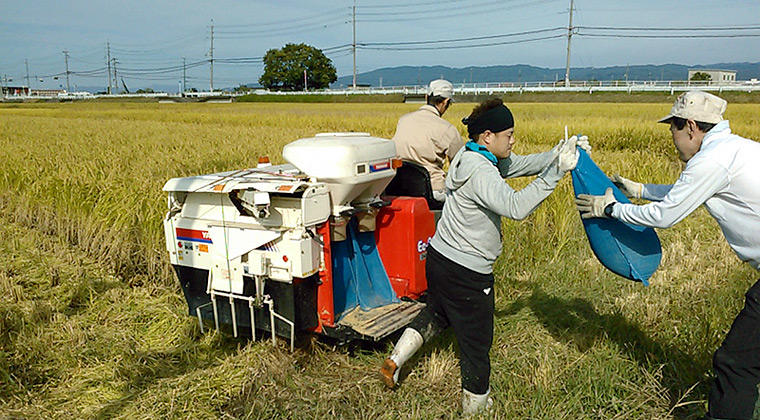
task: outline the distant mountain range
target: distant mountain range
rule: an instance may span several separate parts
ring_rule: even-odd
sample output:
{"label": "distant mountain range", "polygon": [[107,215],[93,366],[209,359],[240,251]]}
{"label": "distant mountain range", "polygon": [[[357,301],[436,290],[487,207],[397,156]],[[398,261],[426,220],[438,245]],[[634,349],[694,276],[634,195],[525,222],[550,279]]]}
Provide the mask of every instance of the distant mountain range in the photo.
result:
{"label": "distant mountain range", "polygon": [[[545,68],[526,65],[506,65],[500,66],[453,68],[442,66],[404,66],[379,69],[357,75],[357,84],[375,86],[399,86],[426,85],[430,80],[444,78],[456,84],[461,83],[512,82],[540,82],[564,80],[565,68]],[[760,79],[760,63],[720,63],[690,66],[677,64],[653,65],[635,65],[627,66],[570,68],[570,79],[576,81],[596,80],[600,81],[629,80],[649,81],[664,80],[686,80],[690,69],[736,70],[736,80]],[[332,87],[337,88],[351,86],[353,82],[353,75],[339,77]]]}
{"label": "distant mountain range", "polygon": [[[565,68],[545,68],[527,65],[505,65],[500,66],[453,68],[442,66],[406,66],[383,68],[364,73],[357,74],[357,84],[368,86],[418,86],[427,85],[431,79],[445,78],[456,84],[465,83],[510,82],[546,82],[564,80]],[[760,78],[760,63],[720,63],[690,66],[677,64],[653,65],[637,65],[625,66],[570,68],[570,78],[574,81],[585,81],[596,80],[600,81],[623,80],[651,81],[655,80],[687,80],[689,69],[709,69],[732,70],[737,71],[736,80],[741,81]],[[340,76],[335,84],[331,84],[331,88],[344,88],[352,85],[354,75]],[[134,86],[135,89],[150,87],[156,91],[177,92],[177,85],[163,85],[158,84],[149,86]],[[104,90],[104,87],[80,86],[78,90],[93,93]],[[259,86],[257,82],[247,82],[248,86],[255,87]],[[238,85],[221,88],[230,90]]]}

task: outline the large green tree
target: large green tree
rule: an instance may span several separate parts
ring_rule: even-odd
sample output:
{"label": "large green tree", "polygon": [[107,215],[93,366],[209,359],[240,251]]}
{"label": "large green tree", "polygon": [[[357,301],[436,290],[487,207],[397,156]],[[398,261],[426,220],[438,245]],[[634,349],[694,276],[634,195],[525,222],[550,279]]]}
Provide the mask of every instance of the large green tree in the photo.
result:
{"label": "large green tree", "polygon": [[695,72],[692,76],[690,80],[693,81],[711,81],[712,78],[710,74],[703,72]]}
{"label": "large green tree", "polygon": [[271,49],[264,55],[264,71],[258,82],[267,89],[298,90],[304,90],[305,82],[304,72],[306,72],[306,84],[309,89],[324,89],[337,80],[336,70],[330,59],[326,57],[322,51],[314,47],[304,44],[287,44],[281,49]]}

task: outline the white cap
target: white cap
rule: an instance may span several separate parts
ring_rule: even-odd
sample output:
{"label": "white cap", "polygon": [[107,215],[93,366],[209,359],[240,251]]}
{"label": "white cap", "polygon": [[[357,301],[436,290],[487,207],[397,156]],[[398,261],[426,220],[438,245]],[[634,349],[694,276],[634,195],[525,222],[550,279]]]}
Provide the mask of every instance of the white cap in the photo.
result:
{"label": "white cap", "polygon": [[430,82],[428,89],[428,96],[439,96],[445,98],[451,99],[453,96],[453,87],[452,83],[446,80],[442,79],[438,79]]}
{"label": "white cap", "polygon": [[727,106],[727,101],[717,96],[701,91],[689,91],[680,95],[675,102],[671,110],[669,115],[657,121],[668,124],[673,117],[677,117],[698,122],[716,124],[723,120],[723,115]]}

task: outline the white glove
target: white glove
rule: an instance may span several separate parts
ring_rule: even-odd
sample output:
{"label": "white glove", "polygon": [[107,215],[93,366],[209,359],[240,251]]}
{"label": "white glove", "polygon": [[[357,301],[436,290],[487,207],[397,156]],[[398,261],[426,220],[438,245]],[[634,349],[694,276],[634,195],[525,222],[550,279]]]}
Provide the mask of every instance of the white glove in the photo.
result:
{"label": "white glove", "polygon": [[588,139],[588,136],[583,135],[578,138],[577,142],[577,146],[579,147],[586,152],[589,153],[591,152],[591,146]]}
{"label": "white glove", "polygon": [[557,147],[557,163],[559,170],[563,173],[573,170],[576,166],[578,161],[579,155],[576,149],[578,138],[574,136],[566,140],[562,139]]}
{"label": "white glove", "polygon": [[611,179],[611,180],[621,191],[625,195],[629,198],[636,198],[638,199],[642,197],[643,185],[644,184],[632,181],[623,177],[618,174],[614,174]]}
{"label": "white glove", "polygon": [[604,213],[605,208],[610,204],[618,202],[614,197],[612,188],[608,188],[603,196],[597,196],[586,194],[579,194],[575,201],[576,202],[577,210],[580,212],[583,219],[594,218],[602,218],[607,217]]}
{"label": "white glove", "polygon": [[[592,148],[586,135],[581,135],[580,137],[574,136],[567,140],[576,138],[576,145],[588,153],[590,153]],[[561,138],[558,143],[554,150],[559,150],[559,149],[565,140]]]}

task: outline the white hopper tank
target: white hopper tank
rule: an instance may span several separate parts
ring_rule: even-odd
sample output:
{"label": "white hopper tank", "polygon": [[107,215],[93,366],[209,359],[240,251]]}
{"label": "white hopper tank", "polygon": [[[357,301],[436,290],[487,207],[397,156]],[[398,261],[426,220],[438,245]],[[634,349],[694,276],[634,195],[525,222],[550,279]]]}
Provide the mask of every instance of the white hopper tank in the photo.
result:
{"label": "white hopper tank", "polygon": [[283,146],[283,158],[307,175],[327,184],[331,195],[333,214],[337,216],[342,212],[355,206],[366,205],[379,200],[379,196],[396,173],[392,162],[396,155],[395,146],[391,140],[373,137],[368,133],[348,132],[350,133],[321,133],[311,138],[300,139]]}

